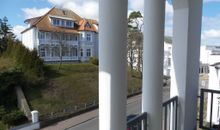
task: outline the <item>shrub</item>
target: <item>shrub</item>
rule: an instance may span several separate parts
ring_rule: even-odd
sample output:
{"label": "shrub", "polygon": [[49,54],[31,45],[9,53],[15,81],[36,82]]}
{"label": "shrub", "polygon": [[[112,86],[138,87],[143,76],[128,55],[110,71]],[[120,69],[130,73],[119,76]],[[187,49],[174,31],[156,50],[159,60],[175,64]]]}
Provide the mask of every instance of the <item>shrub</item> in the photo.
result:
{"label": "shrub", "polygon": [[9,42],[8,45],[7,49],[3,55],[3,56],[12,58],[16,63],[16,67],[20,69],[26,74],[30,76],[42,77],[44,74],[44,69],[43,71],[44,66],[43,62],[37,54],[37,51],[35,50],[31,51],[28,49],[18,41],[14,42]]}
{"label": "shrub", "polygon": [[2,106],[0,106],[0,121],[2,118],[6,113],[5,108]]}
{"label": "shrub", "polygon": [[14,126],[26,123],[28,120],[26,116],[25,116],[23,112],[19,111],[14,111],[10,113],[3,116],[2,119],[3,123],[8,124],[10,126]]}
{"label": "shrub", "polygon": [[16,96],[14,88],[16,86],[21,86],[23,83],[24,82],[23,73],[15,71],[9,71],[11,72],[7,71],[9,72],[5,71],[7,72],[0,73],[0,105],[4,105],[4,107],[10,110],[11,109],[16,108]]}
{"label": "shrub", "polygon": [[3,124],[0,120],[0,130],[7,130],[8,128],[9,127],[5,124]]}
{"label": "shrub", "polygon": [[99,63],[98,59],[94,57],[90,57],[89,61],[90,63],[95,65],[99,65]]}

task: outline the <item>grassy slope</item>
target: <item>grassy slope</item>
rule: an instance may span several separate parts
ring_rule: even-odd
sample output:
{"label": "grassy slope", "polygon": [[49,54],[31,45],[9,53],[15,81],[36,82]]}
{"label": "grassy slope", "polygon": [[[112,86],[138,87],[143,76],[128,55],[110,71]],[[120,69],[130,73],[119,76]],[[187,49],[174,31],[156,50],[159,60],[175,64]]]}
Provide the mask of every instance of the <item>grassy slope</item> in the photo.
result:
{"label": "grassy slope", "polygon": [[[65,108],[69,106],[73,106],[84,102],[88,102],[99,99],[98,98],[98,67],[94,65],[88,64],[66,64],[62,65],[61,70],[58,70],[58,65],[54,64],[56,65],[47,65],[50,71],[47,72],[48,79],[47,84],[43,84],[39,86],[30,87],[24,91],[33,109],[39,110],[42,115],[46,114],[50,114],[51,111],[55,112],[57,111],[61,111]],[[131,77],[129,73],[128,75],[128,79],[129,91],[131,91],[132,87],[134,88],[140,87],[141,80],[140,79],[136,77]]]}
{"label": "grassy slope", "polygon": [[[93,100],[98,100],[98,66],[93,65],[89,64],[63,64],[60,70],[58,70],[58,64],[45,65],[48,68],[46,74],[47,78],[46,82],[33,86],[26,87],[24,91],[27,98],[33,110],[34,109],[39,110],[41,115],[48,114],[52,111],[54,112],[61,111],[65,108],[69,106],[74,106],[85,102],[89,102]],[[141,81],[137,74],[135,74],[135,77],[131,77],[130,73],[128,71],[128,91],[130,92],[134,89],[140,87]],[[14,62],[10,59],[0,57],[0,72],[5,71],[15,66]]]}
{"label": "grassy slope", "polygon": [[98,80],[97,79],[98,75],[97,71],[98,67],[88,64],[63,64],[60,70],[57,69],[59,65],[46,65],[51,69],[47,73],[48,78],[47,82],[43,84],[38,86],[30,87],[29,88],[25,90],[25,93],[30,102],[31,106],[35,109],[39,110],[41,114],[50,114],[48,113],[52,111],[55,112],[61,110],[69,106],[73,106],[81,103],[82,102],[87,102],[88,100],[92,100],[97,99],[98,87],[97,89],[98,84]]}

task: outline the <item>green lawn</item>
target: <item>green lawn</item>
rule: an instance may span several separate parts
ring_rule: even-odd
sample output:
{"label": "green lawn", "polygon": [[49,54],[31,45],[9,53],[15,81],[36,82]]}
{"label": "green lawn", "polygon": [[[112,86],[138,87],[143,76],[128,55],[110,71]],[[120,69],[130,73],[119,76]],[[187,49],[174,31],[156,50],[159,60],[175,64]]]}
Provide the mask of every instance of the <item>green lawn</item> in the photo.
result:
{"label": "green lawn", "polygon": [[[48,69],[46,75],[48,78],[46,82],[36,86],[31,86],[25,89],[25,94],[28,99],[32,109],[35,109],[39,111],[41,115],[49,114],[52,112],[62,111],[66,107],[78,105],[84,102],[89,102],[94,100],[98,100],[98,66],[90,64],[82,63],[77,64],[63,64],[60,70],[58,70],[58,64],[45,65]],[[141,81],[137,74],[133,77],[130,76],[130,73],[128,73],[128,87],[129,93],[134,88],[140,87]]]}

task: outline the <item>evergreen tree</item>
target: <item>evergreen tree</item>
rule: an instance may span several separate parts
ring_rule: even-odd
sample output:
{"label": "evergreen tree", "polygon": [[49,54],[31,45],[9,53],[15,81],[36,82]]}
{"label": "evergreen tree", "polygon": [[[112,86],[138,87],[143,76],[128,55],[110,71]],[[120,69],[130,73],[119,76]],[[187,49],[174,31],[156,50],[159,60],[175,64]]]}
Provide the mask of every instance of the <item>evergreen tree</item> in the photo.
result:
{"label": "evergreen tree", "polygon": [[15,40],[15,36],[12,31],[11,26],[9,25],[7,17],[2,17],[4,18],[0,19],[0,54],[1,54],[6,50],[7,46],[7,42],[9,41],[13,41]]}

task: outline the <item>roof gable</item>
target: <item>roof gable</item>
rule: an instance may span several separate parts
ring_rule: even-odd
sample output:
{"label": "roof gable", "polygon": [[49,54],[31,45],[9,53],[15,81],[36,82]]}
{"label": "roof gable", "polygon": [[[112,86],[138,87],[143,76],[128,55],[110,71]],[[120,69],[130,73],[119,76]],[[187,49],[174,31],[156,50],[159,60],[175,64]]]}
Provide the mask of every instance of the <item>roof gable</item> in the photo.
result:
{"label": "roof gable", "polygon": [[[33,27],[37,27],[39,29],[37,30],[46,31],[63,32],[71,33],[75,33],[78,31],[92,31],[97,32],[98,30],[92,25],[95,23],[97,23],[97,21],[95,20],[84,19],[82,18],[78,15],[72,11],[71,10],[61,9],[54,7],[44,15],[43,16],[30,19],[27,19],[26,22],[28,22],[31,26],[31,27],[27,29],[22,32],[23,33]],[[59,19],[68,19],[74,21],[75,26],[73,27],[75,28],[70,28],[57,26],[53,26],[51,23],[51,18],[54,17],[55,17]]]}

